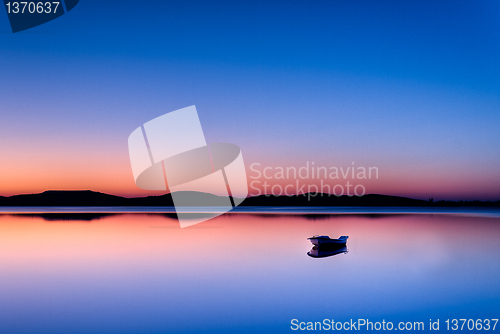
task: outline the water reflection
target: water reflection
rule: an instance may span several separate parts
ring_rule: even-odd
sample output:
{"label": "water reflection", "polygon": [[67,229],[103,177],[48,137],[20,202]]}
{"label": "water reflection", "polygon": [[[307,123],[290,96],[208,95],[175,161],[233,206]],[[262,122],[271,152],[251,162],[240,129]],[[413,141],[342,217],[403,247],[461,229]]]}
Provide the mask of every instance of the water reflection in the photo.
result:
{"label": "water reflection", "polygon": [[[157,214],[131,213],[102,217],[89,223],[46,223],[52,216],[0,215],[0,333],[197,333],[237,334],[256,333],[291,333],[290,320],[311,321],[334,318],[339,321],[361,318],[382,321],[432,321],[458,318],[478,319],[497,318],[500,313],[500,242],[500,218],[436,214],[389,215],[382,217],[347,215],[331,215],[326,219],[312,220],[300,215],[230,213],[182,230],[177,220],[161,212]],[[305,238],[316,234],[333,236],[349,235],[349,255],[321,260],[309,259],[345,253],[348,249],[314,249]]]}
{"label": "water reflection", "polygon": [[26,214],[14,214],[10,216],[16,217],[20,217],[37,218],[41,218],[46,221],[49,222],[89,222],[118,215],[119,214],[113,213],[34,213]]}
{"label": "water reflection", "polygon": [[317,258],[321,258],[328,257],[340,254],[344,254],[348,253],[348,249],[346,245],[332,245],[316,246],[316,245],[306,254],[310,256],[310,257]]}

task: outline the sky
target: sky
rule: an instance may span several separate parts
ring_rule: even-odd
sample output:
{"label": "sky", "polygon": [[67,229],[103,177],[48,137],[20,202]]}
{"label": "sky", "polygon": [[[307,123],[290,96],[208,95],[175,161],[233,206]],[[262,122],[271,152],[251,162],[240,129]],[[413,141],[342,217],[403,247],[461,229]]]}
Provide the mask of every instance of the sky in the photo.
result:
{"label": "sky", "polygon": [[[0,13],[0,196],[40,192],[51,189],[89,189],[128,197],[158,194],[136,188],[128,155],[127,138],[138,126],[165,113],[196,104],[207,142],[229,142],[241,147],[249,181],[264,182],[249,167],[256,163],[262,168],[317,166],[345,168],[353,166],[378,167],[379,179],[350,181],[364,185],[366,192],[422,198],[460,200],[500,200],[500,5],[499,1],[383,1],[254,1],[250,2],[208,1],[81,1],[73,10],[55,20],[25,31],[12,33],[6,13]],[[297,180],[270,180],[281,185]],[[327,180],[333,185],[347,182],[342,180]],[[314,185],[320,180],[299,180]]]}

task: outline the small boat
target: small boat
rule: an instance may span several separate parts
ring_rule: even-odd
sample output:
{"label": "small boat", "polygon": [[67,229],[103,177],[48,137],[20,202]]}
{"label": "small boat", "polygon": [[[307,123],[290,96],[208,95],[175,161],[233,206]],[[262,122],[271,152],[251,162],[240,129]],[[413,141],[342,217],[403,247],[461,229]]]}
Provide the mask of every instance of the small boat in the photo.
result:
{"label": "small boat", "polygon": [[330,245],[328,246],[341,245],[345,245],[347,241],[348,237],[349,236],[342,236],[337,239],[332,239],[328,236],[321,236],[317,235],[309,238],[307,239],[311,241],[311,243],[318,247],[323,246]]}

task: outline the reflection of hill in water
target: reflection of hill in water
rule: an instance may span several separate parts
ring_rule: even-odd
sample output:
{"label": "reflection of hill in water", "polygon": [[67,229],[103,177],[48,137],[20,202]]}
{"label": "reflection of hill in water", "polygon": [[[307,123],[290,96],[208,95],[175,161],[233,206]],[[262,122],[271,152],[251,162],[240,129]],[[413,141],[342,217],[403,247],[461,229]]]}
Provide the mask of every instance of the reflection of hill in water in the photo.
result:
{"label": "reflection of hill in water", "polygon": [[339,218],[344,218],[348,216],[364,217],[366,218],[377,219],[389,217],[403,216],[404,215],[392,214],[361,214],[353,213],[331,214],[319,214],[313,213],[315,214],[301,214],[300,216],[306,218],[304,219],[313,220],[321,220]]}
{"label": "reflection of hill in water", "polygon": [[[208,217],[212,216],[214,215],[210,213],[200,212],[193,212],[189,213],[184,213],[184,218],[190,219],[196,219]],[[149,216],[158,216],[165,217],[165,218],[177,220],[178,218],[177,213],[173,212],[169,212],[165,213],[143,213]]]}
{"label": "reflection of hill in water", "polygon": [[[9,214],[9,216],[25,218],[41,218],[49,222],[90,222],[110,217],[123,215],[130,214],[130,213],[69,213],[29,213],[13,214]],[[133,214],[138,216],[138,217],[142,215],[147,216],[156,216],[163,217],[168,219],[177,220],[177,216],[176,213],[132,213]],[[204,213],[193,213],[193,218],[197,218]]]}
{"label": "reflection of hill in water", "polygon": [[71,222],[76,222],[80,221],[85,222],[90,222],[95,220],[99,220],[106,217],[115,216],[119,214],[109,213],[41,213],[39,214],[15,214],[11,216],[20,217],[38,217],[50,222],[62,222],[66,221]]}
{"label": "reflection of hill in water", "polygon": [[150,215],[152,215],[161,216],[166,218],[173,219],[177,220],[178,218],[176,213],[175,212],[173,213],[150,213]]}
{"label": "reflection of hill in water", "polygon": [[266,218],[283,217],[300,217],[304,218],[308,220],[319,220],[338,219],[342,219],[348,217],[363,217],[373,219],[379,219],[388,217],[392,217],[405,216],[404,214],[386,214],[382,213],[378,214],[349,213],[297,213],[291,212],[287,214],[279,213],[238,213],[230,212],[227,214],[250,215],[256,217]]}
{"label": "reflection of hill in water", "polygon": [[[116,216],[132,214],[137,216],[140,222],[140,215],[147,216],[153,216],[162,217],[166,218],[170,220],[177,220],[177,213],[150,213],[138,212],[136,213],[31,213],[9,214],[9,216],[19,217],[34,218],[41,218],[47,221],[52,222],[76,222],[80,221],[85,222],[89,222],[109,217]],[[188,214],[191,218],[196,219],[201,217],[210,216],[210,213],[200,213],[194,212]]]}

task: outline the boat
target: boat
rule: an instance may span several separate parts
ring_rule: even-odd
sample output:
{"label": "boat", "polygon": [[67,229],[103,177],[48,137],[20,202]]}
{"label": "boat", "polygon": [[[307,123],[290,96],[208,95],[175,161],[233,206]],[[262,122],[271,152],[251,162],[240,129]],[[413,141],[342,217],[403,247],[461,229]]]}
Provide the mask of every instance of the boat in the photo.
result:
{"label": "boat", "polygon": [[310,240],[312,244],[319,247],[328,245],[335,246],[345,245],[347,241],[348,237],[349,236],[342,236],[337,239],[332,239],[328,236],[321,236],[317,235],[309,238],[307,239]]}

